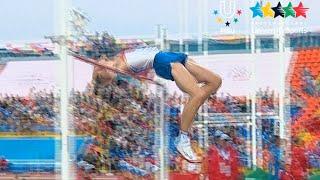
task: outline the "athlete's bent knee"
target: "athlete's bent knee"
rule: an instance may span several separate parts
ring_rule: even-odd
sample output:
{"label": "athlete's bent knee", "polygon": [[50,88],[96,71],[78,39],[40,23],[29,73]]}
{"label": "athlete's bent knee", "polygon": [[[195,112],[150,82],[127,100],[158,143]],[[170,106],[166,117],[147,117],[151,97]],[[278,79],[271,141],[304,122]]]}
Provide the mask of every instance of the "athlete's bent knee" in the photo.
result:
{"label": "athlete's bent knee", "polygon": [[207,82],[207,84],[213,92],[220,88],[222,84],[222,78],[218,75],[214,74],[212,78],[211,77],[209,82]]}

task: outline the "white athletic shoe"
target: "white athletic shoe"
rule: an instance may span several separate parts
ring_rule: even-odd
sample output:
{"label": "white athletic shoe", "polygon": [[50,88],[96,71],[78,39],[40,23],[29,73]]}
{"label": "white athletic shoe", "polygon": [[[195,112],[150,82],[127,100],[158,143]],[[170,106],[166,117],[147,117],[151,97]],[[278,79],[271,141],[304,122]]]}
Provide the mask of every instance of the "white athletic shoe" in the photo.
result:
{"label": "white athletic shoe", "polygon": [[197,156],[196,156],[191,147],[191,145],[190,140],[177,140],[176,147],[179,153],[188,161],[192,163],[200,163],[201,161],[201,159]]}

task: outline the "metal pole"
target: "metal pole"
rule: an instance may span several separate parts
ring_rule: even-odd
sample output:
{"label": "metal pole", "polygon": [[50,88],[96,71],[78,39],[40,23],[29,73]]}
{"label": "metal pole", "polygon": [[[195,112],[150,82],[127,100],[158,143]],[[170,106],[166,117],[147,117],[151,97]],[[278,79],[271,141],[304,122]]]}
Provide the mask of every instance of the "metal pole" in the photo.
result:
{"label": "metal pole", "polygon": [[[55,137],[55,179],[60,179],[61,177],[59,173],[61,172],[61,148],[60,137]],[[59,27],[60,19],[62,19],[58,16],[60,13],[60,2],[56,1],[53,3],[55,3],[54,6],[56,14],[55,19],[55,26],[54,24],[55,30],[55,35],[59,35],[60,31],[60,25]],[[55,87],[54,90],[55,93],[54,94],[61,99],[61,93],[59,87]],[[60,53],[60,47],[59,45],[55,43],[54,46],[55,51],[57,54]],[[61,101],[57,98],[56,97],[54,102],[56,105],[61,107]],[[61,128],[57,125],[55,125],[55,131],[56,133],[60,133]],[[61,115],[61,111],[59,113],[60,117]]]}
{"label": "metal pole", "polygon": [[179,18],[179,52],[183,52],[184,51],[183,44],[183,36],[184,22],[183,18],[184,14],[184,0],[180,0],[179,3],[179,11],[180,9]]}
{"label": "metal pole", "polygon": [[167,179],[168,179],[168,174],[166,170],[167,169],[165,161],[166,155],[165,157],[166,152],[165,141],[165,132],[164,107],[165,91],[165,87],[161,85],[157,85],[158,89],[160,92],[160,148],[159,152],[160,156],[160,180]]}
{"label": "metal pole", "polygon": [[[204,18],[203,25],[203,29],[204,33],[201,35],[207,36],[209,35],[208,30],[208,23],[209,19],[208,16],[209,18],[208,9],[208,0],[200,0],[203,1],[203,14]],[[208,42],[207,38],[205,38],[205,42],[203,44],[204,48],[203,46],[203,53],[206,57],[208,54]]]}
{"label": "metal pole", "polygon": [[[256,167],[257,163],[257,159],[256,140],[257,142],[256,135],[256,92],[255,94],[256,88],[256,84],[255,63],[255,59],[253,59],[252,70],[252,79],[251,96],[252,100],[251,105],[251,117],[252,135],[252,164],[254,168]],[[251,19],[251,31],[250,35],[251,39],[251,54],[255,54],[256,51],[255,46],[255,37],[256,39],[255,32],[255,28],[254,19]],[[253,1],[252,0],[249,2],[253,3]]]}
{"label": "metal pole", "polygon": [[208,105],[206,105],[204,111],[203,118],[204,116],[203,120],[204,128],[203,126],[204,130],[204,148],[207,149],[209,148],[209,137],[208,122],[209,124],[208,119],[209,119],[208,110]]}
{"label": "metal pole", "polygon": [[199,1],[198,2],[198,51],[200,54],[203,50],[202,46],[203,42],[203,8],[204,10],[203,1],[201,0]]}
{"label": "metal pole", "polygon": [[[188,40],[188,16],[189,2],[188,0],[184,0],[184,7],[183,5],[184,11],[183,17],[184,27],[184,37],[185,41],[187,38]],[[187,55],[189,51],[189,46],[187,42],[186,44],[186,40],[184,43],[185,49],[184,51]]]}
{"label": "metal pole", "polygon": [[[60,86],[61,90],[60,95],[60,107],[61,129],[61,180],[67,180],[74,179],[70,172],[70,160],[68,136],[69,134],[68,129],[69,125],[68,121],[69,111],[68,113],[69,105],[69,81],[68,70],[69,66],[68,59],[69,57],[67,53],[68,49],[65,43],[62,43],[59,50],[59,54],[61,59],[61,76],[60,80],[61,85]],[[68,25],[69,15],[69,10],[70,0],[59,0],[59,14],[60,16],[59,21],[60,31],[60,35],[67,37],[69,36],[69,29]]]}
{"label": "metal pole", "polygon": [[284,24],[284,20],[282,19],[279,20],[279,24],[278,35],[279,41],[280,65],[280,79],[279,106],[279,130],[280,130],[279,134],[281,139],[285,138],[284,137],[284,129],[285,125],[284,114],[284,103],[285,85],[285,54],[284,56],[285,50],[285,39]]}

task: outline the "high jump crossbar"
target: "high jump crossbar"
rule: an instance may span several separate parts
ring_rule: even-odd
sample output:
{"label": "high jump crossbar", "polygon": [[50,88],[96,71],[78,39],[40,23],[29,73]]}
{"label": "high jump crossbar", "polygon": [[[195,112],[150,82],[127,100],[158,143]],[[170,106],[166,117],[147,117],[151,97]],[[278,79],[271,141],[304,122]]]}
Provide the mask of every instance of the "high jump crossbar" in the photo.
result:
{"label": "high jump crossbar", "polygon": [[103,64],[96,60],[86,57],[82,55],[80,55],[72,51],[69,51],[69,54],[79,60],[86,63],[106,69],[110,70],[110,71],[124,75],[128,75],[136,79],[140,80],[144,80],[156,85],[163,87],[164,85],[158,82],[153,80],[153,79],[145,77],[145,76],[138,75],[128,72],[118,69],[111,67],[107,65]]}

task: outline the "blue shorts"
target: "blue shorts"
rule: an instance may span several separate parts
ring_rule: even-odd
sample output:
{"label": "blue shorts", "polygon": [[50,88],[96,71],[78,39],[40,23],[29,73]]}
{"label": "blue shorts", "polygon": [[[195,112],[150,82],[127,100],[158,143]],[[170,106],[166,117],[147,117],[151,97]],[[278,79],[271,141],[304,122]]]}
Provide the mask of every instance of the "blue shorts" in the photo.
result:
{"label": "blue shorts", "polygon": [[177,62],[182,64],[185,65],[186,61],[188,56],[187,55],[183,53],[165,52],[159,51],[161,52],[157,53],[154,59],[153,66],[157,75],[165,79],[174,81],[174,79],[171,72],[171,63]]}

